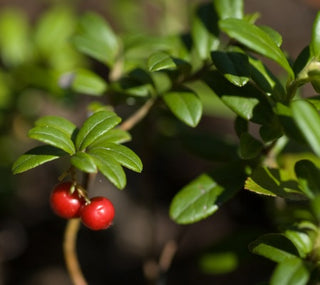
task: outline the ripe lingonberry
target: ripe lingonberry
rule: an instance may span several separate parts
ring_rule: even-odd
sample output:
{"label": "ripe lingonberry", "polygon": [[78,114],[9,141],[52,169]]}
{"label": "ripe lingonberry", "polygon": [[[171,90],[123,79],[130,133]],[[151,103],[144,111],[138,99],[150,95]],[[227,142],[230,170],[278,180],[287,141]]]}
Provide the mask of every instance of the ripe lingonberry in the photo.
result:
{"label": "ripe lingonberry", "polygon": [[79,217],[80,209],[85,202],[84,198],[80,197],[77,191],[74,191],[72,194],[70,191],[72,184],[72,182],[65,182],[57,185],[53,190],[50,197],[50,203],[51,207],[56,214],[61,217],[67,219]]}
{"label": "ripe lingonberry", "polygon": [[87,227],[92,230],[100,230],[108,228],[111,224],[113,220],[115,214],[115,210],[113,205],[111,201],[104,197],[93,197],[90,203],[85,205],[81,207],[80,212],[80,217],[83,223]]}

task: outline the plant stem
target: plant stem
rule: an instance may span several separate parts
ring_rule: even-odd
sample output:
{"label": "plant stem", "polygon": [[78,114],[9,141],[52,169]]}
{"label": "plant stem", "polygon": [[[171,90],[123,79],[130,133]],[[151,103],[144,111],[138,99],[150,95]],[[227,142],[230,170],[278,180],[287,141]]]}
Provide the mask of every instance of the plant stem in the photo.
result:
{"label": "plant stem", "polygon": [[119,126],[123,130],[127,131],[131,129],[146,116],[153,105],[155,101],[155,98],[151,98],[139,109],[131,116]]}
{"label": "plant stem", "polygon": [[[81,270],[79,262],[76,251],[76,242],[77,236],[80,226],[80,219],[72,219],[68,221],[65,231],[63,247],[65,260],[68,271],[74,285],[86,285],[88,284],[85,279]],[[155,98],[150,98],[144,105],[125,121],[120,125],[120,129],[127,131],[131,129],[146,116],[153,105],[155,101]],[[96,174],[86,174],[84,178],[83,185],[87,190],[94,179],[95,175]]]}
{"label": "plant stem", "polygon": [[65,260],[67,268],[67,269],[74,285],[86,285],[88,284],[85,279],[82,273],[78,260],[76,250],[76,241],[77,235],[80,225],[80,219],[70,219],[67,224],[65,231],[64,241],[63,245]]}

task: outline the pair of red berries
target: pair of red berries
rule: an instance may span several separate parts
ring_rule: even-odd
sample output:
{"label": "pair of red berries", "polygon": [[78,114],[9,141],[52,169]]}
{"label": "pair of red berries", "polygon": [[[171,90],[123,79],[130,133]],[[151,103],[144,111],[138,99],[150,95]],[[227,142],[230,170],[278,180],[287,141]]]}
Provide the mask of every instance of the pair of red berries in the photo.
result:
{"label": "pair of red berries", "polygon": [[90,200],[83,197],[76,189],[72,192],[71,189],[73,186],[73,182],[65,182],[57,185],[53,190],[50,197],[50,204],[54,212],[59,216],[67,219],[76,218],[80,217],[80,218],[84,225],[93,230],[99,230],[108,228],[111,224],[113,220],[115,213],[114,207],[111,201],[104,197],[95,197]]}

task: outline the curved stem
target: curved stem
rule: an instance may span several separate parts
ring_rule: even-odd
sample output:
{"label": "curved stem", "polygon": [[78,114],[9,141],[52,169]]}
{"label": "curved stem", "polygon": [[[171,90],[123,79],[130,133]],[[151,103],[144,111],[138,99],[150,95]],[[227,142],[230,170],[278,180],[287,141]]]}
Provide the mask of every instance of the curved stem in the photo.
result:
{"label": "curved stem", "polygon": [[77,235],[80,225],[80,219],[70,219],[67,224],[65,231],[63,247],[64,249],[65,262],[66,262],[67,269],[74,285],[86,285],[88,284],[85,279],[82,273],[78,260],[76,250],[76,241]]}
{"label": "curved stem", "polygon": [[[68,271],[74,285],[86,285],[88,284],[85,279],[81,270],[79,262],[77,257],[76,250],[76,242],[77,236],[80,226],[80,219],[72,219],[68,221],[65,231],[63,247],[65,260]],[[153,105],[156,99],[152,98],[144,104],[144,105],[125,121],[120,125],[120,129],[127,131],[132,128],[146,116]],[[93,179],[95,174],[87,174],[84,178],[84,184],[85,188],[88,188]]]}

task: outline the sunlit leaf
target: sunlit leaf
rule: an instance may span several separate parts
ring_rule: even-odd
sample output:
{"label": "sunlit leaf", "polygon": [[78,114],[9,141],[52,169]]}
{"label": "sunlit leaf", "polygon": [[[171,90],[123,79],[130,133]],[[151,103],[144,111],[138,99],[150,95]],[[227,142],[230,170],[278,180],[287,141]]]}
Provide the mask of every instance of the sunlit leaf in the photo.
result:
{"label": "sunlit leaf", "polygon": [[239,19],[243,18],[243,7],[244,5],[243,0],[213,0],[214,5],[216,9],[220,19],[233,18],[239,18]]}
{"label": "sunlit leaf", "polygon": [[151,55],[148,59],[147,65],[149,70],[149,71],[153,72],[154,71],[158,71],[166,69],[173,69],[177,66],[172,57],[168,54],[164,52],[159,51]]}
{"label": "sunlit leaf", "polygon": [[77,128],[73,123],[66,119],[58,116],[45,116],[43,117],[42,117],[35,122],[35,125],[39,127],[43,127],[54,128],[63,132],[71,138]]}
{"label": "sunlit leaf", "polygon": [[312,36],[311,40],[310,47],[311,54],[315,57],[319,59],[320,55],[320,12],[318,12],[314,21],[314,22],[312,30]]}
{"label": "sunlit leaf", "polygon": [[16,174],[21,173],[34,168],[45,163],[59,158],[68,154],[59,149],[51,146],[40,146],[30,150],[24,154],[19,157],[14,163],[12,167],[12,170],[14,174]]}
{"label": "sunlit leaf", "polygon": [[121,118],[117,116],[114,112],[108,111],[100,111],[95,113],[86,120],[83,125],[80,129],[77,135],[76,140],[76,147],[79,151],[83,150],[96,140],[102,136],[118,124],[121,120]]}

